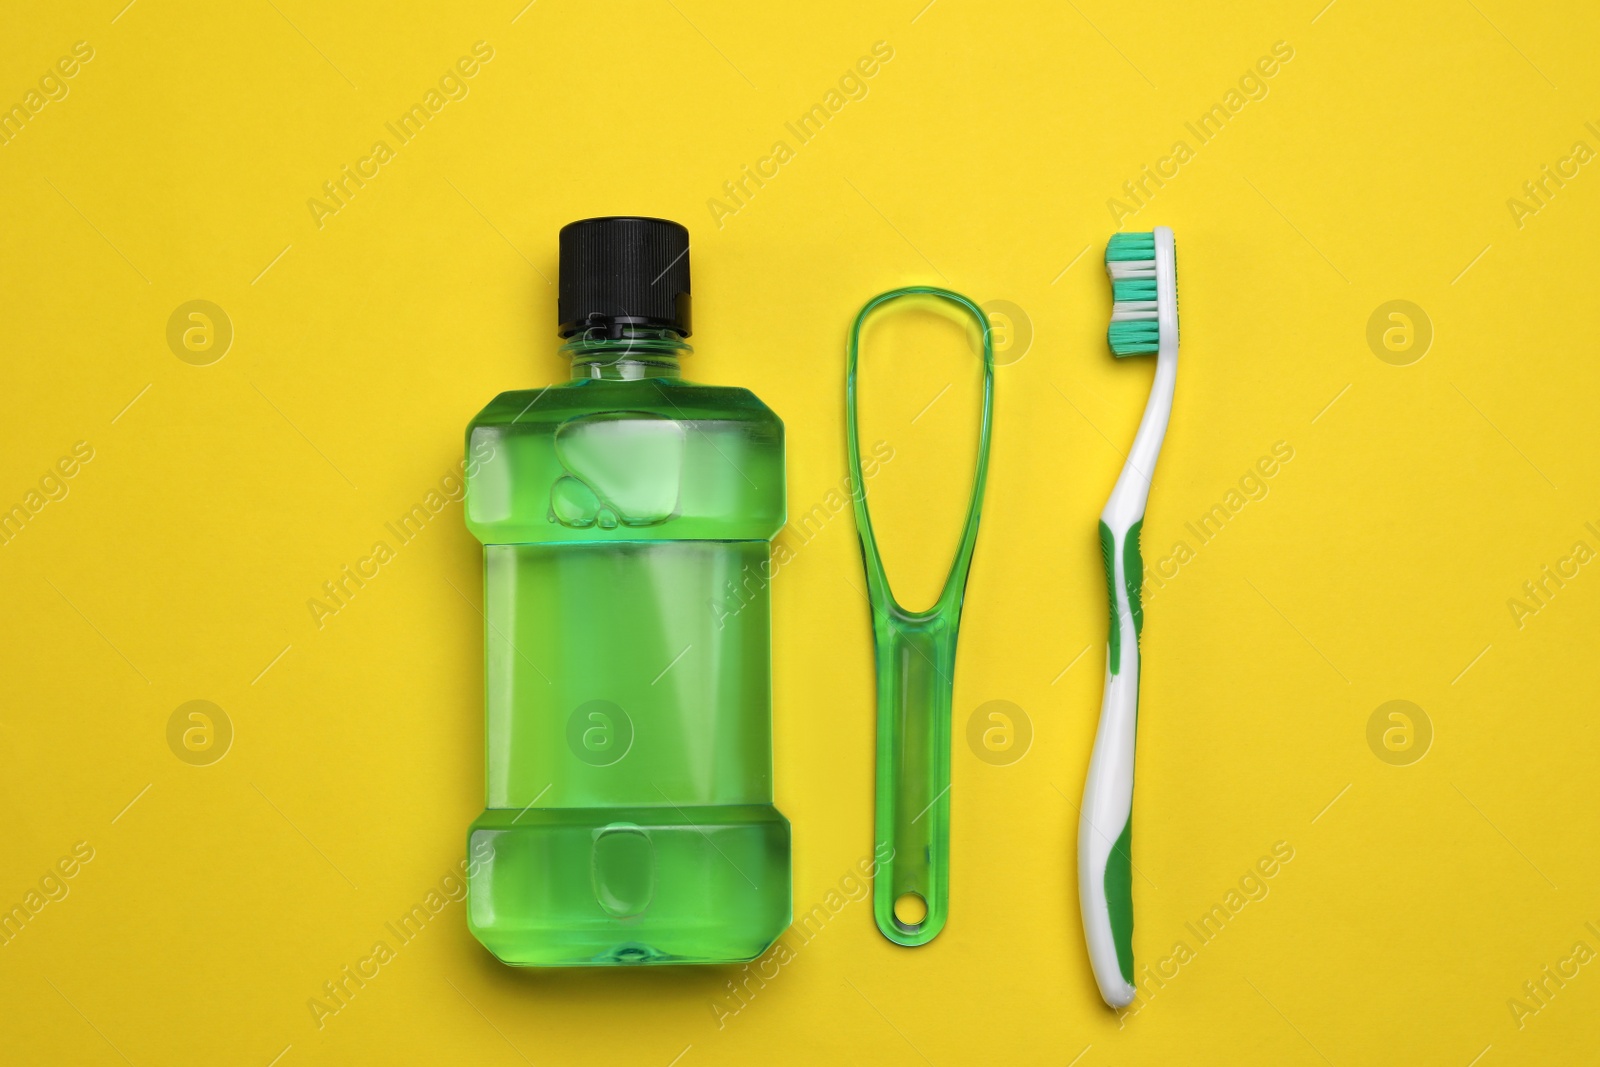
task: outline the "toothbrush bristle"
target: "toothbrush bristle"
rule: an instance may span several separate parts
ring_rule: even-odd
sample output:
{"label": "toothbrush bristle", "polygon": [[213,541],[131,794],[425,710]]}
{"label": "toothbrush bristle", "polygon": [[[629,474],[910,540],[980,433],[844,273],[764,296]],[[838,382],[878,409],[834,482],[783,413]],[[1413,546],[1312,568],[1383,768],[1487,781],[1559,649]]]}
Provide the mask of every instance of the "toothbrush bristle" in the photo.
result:
{"label": "toothbrush bristle", "polygon": [[1108,264],[1115,261],[1150,260],[1153,264],[1155,248],[1154,232],[1114,233],[1108,243],[1106,257]]}
{"label": "toothbrush bristle", "polygon": [[1153,319],[1148,321],[1128,321],[1111,323],[1108,329],[1107,339],[1113,355],[1117,357],[1145,354],[1153,354],[1159,351],[1159,327]]}
{"label": "toothbrush bristle", "polygon": [[1160,340],[1157,299],[1157,270],[1155,254],[1155,236],[1152,231],[1113,234],[1106,248],[1106,269],[1112,281],[1113,311],[1106,338],[1115,357],[1158,353]]}

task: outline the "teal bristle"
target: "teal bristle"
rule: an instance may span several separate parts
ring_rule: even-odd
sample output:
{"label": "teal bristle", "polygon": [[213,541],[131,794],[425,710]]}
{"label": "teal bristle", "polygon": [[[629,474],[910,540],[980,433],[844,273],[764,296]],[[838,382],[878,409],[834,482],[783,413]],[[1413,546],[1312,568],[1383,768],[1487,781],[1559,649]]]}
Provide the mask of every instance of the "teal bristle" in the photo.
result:
{"label": "teal bristle", "polygon": [[1119,321],[1111,323],[1108,328],[1107,339],[1113,355],[1119,357],[1157,353],[1159,348],[1159,329],[1156,320]]}
{"label": "teal bristle", "polygon": [[1113,234],[1108,243],[1106,254],[1106,262],[1137,260],[1153,260],[1155,245],[1153,232],[1137,232]]}
{"label": "teal bristle", "polygon": [[1154,277],[1148,278],[1117,279],[1112,282],[1113,300],[1117,302],[1136,301],[1153,301],[1157,299],[1157,283]]}

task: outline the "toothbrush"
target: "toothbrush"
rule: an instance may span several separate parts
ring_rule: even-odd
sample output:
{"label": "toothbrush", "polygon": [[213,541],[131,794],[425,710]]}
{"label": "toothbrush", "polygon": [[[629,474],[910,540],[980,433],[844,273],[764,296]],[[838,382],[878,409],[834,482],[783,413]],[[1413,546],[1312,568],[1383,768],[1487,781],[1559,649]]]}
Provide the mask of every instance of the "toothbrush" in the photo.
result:
{"label": "toothbrush", "polygon": [[1101,714],[1085,787],[1078,838],[1080,903],[1091,966],[1103,1000],[1114,1009],[1127,1006],[1138,993],[1133,983],[1131,818],[1140,661],[1139,639],[1143,618],[1140,596],[1143,566],[1138,541],[1154,471],[1170,416],[1177,374],[1178,326],[1174,236],[1170,228],[1157,226],[1153,232],[1114,234],[1107,245],[1106,264],[1113,288],[1113,310],[1107,337],[1113,356],[1157,354],[1154,383],[1130,453],[1100,518],[1099,535],[1108,586],[1109,618],[1107,669]]}

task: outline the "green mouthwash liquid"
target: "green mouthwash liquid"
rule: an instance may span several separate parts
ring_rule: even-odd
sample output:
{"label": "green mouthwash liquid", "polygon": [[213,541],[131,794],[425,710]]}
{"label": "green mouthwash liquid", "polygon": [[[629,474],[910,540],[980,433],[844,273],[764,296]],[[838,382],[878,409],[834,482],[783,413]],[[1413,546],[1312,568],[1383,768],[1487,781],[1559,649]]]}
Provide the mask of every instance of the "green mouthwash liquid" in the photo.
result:
{"label": "green mouthwash liquid", "polygon": [[471,827],[469,926],[476,937],[504,963],[535,966],[744,961],[757,957],[790,922],[790,828],[772,801],[770,679],[770,541],[785,522],[783,426],[748,389],[691,384],[679,375],[689,329],[688,231],[666,220],[614,217],[573,222],[560,234],[560,329],[573,379],[546,389],[501,393],[469,424],[465,522],[484,547],[486,679],[486,809]]}

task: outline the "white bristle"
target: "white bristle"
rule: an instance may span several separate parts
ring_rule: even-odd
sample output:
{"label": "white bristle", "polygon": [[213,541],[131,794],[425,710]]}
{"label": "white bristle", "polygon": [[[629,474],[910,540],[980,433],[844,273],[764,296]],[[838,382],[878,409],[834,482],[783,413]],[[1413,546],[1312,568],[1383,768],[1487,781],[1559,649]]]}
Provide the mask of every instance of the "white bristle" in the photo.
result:
{"label": "white bristle", "polygon": [[1152,278],[1156,276],[1155,260],[1142,260],[1140,261],[1116,261],[1108,265],[1108,273],[1113,280],[1135,278]]}
{"label": "white bristle", "polygon": [[1132,321],[1152,319],[1157,318],[1157,301],[1129,301],[1127,302],[1114,302],[1111,321]]}

